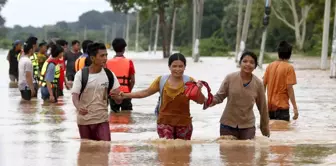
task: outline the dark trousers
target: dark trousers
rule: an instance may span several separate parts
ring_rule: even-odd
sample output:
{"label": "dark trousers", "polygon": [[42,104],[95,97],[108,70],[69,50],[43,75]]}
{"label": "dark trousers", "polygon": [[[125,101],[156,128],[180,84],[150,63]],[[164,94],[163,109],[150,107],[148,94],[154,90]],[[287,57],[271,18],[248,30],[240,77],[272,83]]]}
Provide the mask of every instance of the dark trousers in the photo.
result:
{"label": "dark trousers", "polygon": [[110,131],[109,124],[108,122],[103,122],[103,123],[87,125],[78,125],[79,131],[79,132],[81,139],[86,139],[100,141],[111,141]]}
{"label": "dark trousers", "polygon": [[273,120],[279,120],[290,121],[290,118],[289,109],[279,109],[275,111],[269,111],[269,118]]}
{"label": "dark trousers", "polygon": [[[48,90],[45,86],[44,88],[41,88],[41,96],[44,101],[47,100],[49,100],[50,95]],[[59,101],[56,99],[59,97],[57,88],[52,88],[53,94],[54,98],[55,96],[55,101],[53,101],[51,102],[55,102]]]}
{"label": "dark trousers", "polygon": [[220,136],[233,136],[239,140],[244,140],[253,139],[255,136],[256,129],[255,127],[247,128],[240,128],[236,127],[236,128],[226,125],[222,124],[220,124]]}
{"label": "dark trousers", "polygon": [[31,94],[31,90],[26,87],[24,90],[20,90],[21,94],[21,97],[25,100],[26,100],[30,101],[32,97]]}
{"label": "dark trousers", "polygon": [[132,107],[131,99],[124,99],[121,104],[116,104],[114,100],[111,98],[109,98],[110,107],[112,111],[116,112],[120,112],[122,110],[129,110],[127,111],[133,110]]}
{"label": "dark trousers", "polygon": [[38,83],[34,83],[34,85],[35,93],[33,97],[37,97],[37,95],[39,87]]}

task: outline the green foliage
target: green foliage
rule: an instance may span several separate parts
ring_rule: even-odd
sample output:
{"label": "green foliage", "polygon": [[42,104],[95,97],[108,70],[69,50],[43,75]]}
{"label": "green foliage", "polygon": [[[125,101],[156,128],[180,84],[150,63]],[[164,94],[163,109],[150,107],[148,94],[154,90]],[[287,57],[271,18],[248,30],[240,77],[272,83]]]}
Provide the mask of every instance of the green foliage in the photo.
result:
{"label": "green foliage", "polygon": [[229,56],[228,52],[229,50],[227,46],[225,44],[223,39],[222,39],[211,37],[212,38],[201,39],[199,47],[200,55],[203,56]]}
{"label": "green foliage", "polygon": [[[201,39],[199,47],[199,50],[200,56],[231,56],[228,52],[229,50],[227,46],[224,43],[223,39],[216,38],[214,37],[210,37],[212,38]],[[186,56],[191,56],[192,54],[192,49],[191,45],[188,46],[179,48],[179,51]]]}
{"label": "green foliage", "polygon": [[[140,11],[139,46],[141,50],[147,50],[150,43],[153,45],[154,41],[156,22],[156,18],[159,8],[164,8],[165,21],[169,27],[173,9],[177,6],[177,11],[174,41],[174,46],[180,51],[187,56],[191,56],[193,9],[193,0],[157,0],[153,1],[145,0],[107,0],[110,4],[114,12],[110,11],[106,12],[90,11],[82,14],[76,22],[67,22],[61,21],[53,25],[41,27],[26,27],[16,26],[13,28],[0,28],[0,37],[9,39],[10,42],[0,42],[0,47],[6,48],[12,41],[18,39],[25,40],[28,36],[32,35],[36,36],[40,39],[55,37],[63,38],[69,41],[76,39],[80,40],[84,40],[84,29],[87,28],[87,38],[98,41],[104,41],[105,37],[104,27],[109,26],[107,40],[109,44],[113,37],[125,37],[126,13],[134,12]],[[237,27],[238,5],[240,1],[206,0],[204,4],[200,45],[200,52],[201,56],[228,56],[227,52],[235,50]],[[324,0],[297,0],[297,5],[299,17],[301,17],[300,8],[307,4],[314,4],[308,16],[306,37],[302,53],[309,55],[320,56],[321,52],[323,24]],[[269,24],[267,29],[266,52],[275,52],[279,41],[285,40],[295,46],[295,35],[294,31],[277,18],[272,10]],[[262,24],[265,0],[253,0],[252,12],[246,45],[247,50],[260,50],[261,37],[264,28]],[[289,20],[287,21],[293,24],[293,15],[287,4],[282,1],[272,0],[272,6],[276,6],[278,11]],[[135,13],[131,13],[130,18],[129,49],[133,50],[135,45]],[[330,40],[333,33],[334,5],[335,1],[333,1],[331,7]],[[163,33],[159,31],[158,48],[162,48]],[[111,26],[113,26],[116,36],[112,36],[112,30]],[[331,39],[328,46],[331,50]],[[265,56],[265,61],[268,61],[268,56]],[[151,19],[153,19],[153,24],[151,28]],[[152,32],[152,37],[150,40],[150,32]],[[271,62],[273,57],[269,56]],[[0,2],[0,8],[3,6]],[[2,23],[0,17],[0,25]]]}
{"label": "green foliage", "polygon": [[11,49],[12,47],[12,41],[7,39],[0,39],[0,44],[1,48],[6,49]]}

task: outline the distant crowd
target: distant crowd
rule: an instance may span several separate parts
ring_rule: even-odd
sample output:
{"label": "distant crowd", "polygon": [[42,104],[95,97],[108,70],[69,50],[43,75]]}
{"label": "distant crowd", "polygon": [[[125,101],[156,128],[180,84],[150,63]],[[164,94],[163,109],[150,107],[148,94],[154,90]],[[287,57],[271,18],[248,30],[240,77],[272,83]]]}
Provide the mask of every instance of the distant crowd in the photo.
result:
{"label": "distant crowd", "polygon": [[[227,103],[220,120],[219,130],[220,136],[232,136],[238,139],[254,139],[256,130],[253,109],[255,103],[260,113],[260,128],[263,135],[270,137],[269,120],[279,120],[290,121],[290,100],[292,104],[294,115],[293,119],[298,119],[298,109],[296,104],[293,86],[296,82],[296,76],[293,66],[288,62],[292,53],[292,46],[284,41],[280,42],[278,49],[279,59],[268,66],[262,80],[253,74],[254,69],[258,66],[257,57],[253,52],[244,51],[240,57],[240,71],[232,73],[226,76],[216,94],[212,96],[209,84],[204,81],[197,80],[184,74],[187,62],[185,57],[179,53],[172,54],[167,61],[170,73],[157,77],[148,88],[136,92],[132,91],[135,84],[135,68],[132,60],[125,57],[125,49],[128,45],[123,38],[117,38],[112,41],[112,45],[115,55],[108,60],[108,52],[105,44],[86,40],[82,42],[75,40],[70,43],[72,47],[68,48],[68,42],[62,39],[52,40],[48,43],[43,41],[37,44],[38,38],[30,37],[24,42],[18,40],[13,43],[13,47],[9,52],[7,58],[9,62],[9,75],[11,82],[17,83],[23,100],[29,101],[33,98],[37,98],[38,90],[42,99],[46,102],[56,103],[59,97],[63,96],[63,88],[71,90],[73,104],[76,109],[79,134],[82,139],[111,141],[110,134],[108,104],[112,112],[133,111],[132,98],[144,98],[159,92],[160,96],[154,111],[157,117],[157,132],[160,138],[190,140],[193,132],[192,119],[190,112],[190,99],[202,105],[204,110],[221,103],[227,98]],[[206,98],[201,91],[202,86],[209,90]],[[267,90],[267,98],[265,93]]]}

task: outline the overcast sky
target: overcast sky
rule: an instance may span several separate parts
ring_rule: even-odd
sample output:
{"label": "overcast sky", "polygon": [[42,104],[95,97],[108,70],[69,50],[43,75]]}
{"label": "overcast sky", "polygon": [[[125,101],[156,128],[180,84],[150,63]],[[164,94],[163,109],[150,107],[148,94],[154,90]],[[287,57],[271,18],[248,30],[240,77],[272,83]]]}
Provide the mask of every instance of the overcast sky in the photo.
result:
{"label": "overcast sky", "polygon": [[[79,16],[83,13],[87,11],[94,10],[101,11],[111,11],[111,8],[109,4],[106,0],[8,0],[5,6],[1,12],[3,17],[5,17],[6,21],[5,25],[8,27],[13,27],[14,25],[29,26],[27,25],[38,26],[42,26],[46,24],[54,24],[59,21],[65,21],[70,22],[77,21]],[[28,12],[27,7],[29,10]]]}

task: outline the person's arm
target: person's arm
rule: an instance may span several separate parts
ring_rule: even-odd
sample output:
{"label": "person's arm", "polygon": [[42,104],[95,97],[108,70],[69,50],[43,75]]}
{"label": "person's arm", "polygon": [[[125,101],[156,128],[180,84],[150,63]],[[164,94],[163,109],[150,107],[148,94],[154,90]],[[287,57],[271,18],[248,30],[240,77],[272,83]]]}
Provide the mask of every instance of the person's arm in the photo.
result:
{"label": "person's arm", "polygon": [[269,68],[267,67],[263,77],[263,80],[264,90],[266,94],[268,81]]}
{"label": "person's arm", "polygon": [[129,93],[122,93],[121,91],[120,95],[125,99],[126,98],[144,98],[152,95],[159,91],[160,87],[159,88],[159,84],[161,77],[157,77],[159,78],[156,78],[150,86],[149,88],[135,92]]}
{"label": "person's arm", "polygon": [[212,103],[211,102],[210,106],[213,106],[217,104],[222,103],[227,96],[228,96],[229,86],[229,76],[227,76],[222,83],[219,89],[215,95],[214,96]]}
{"label": "person's arm", "polygon": [[35,90],[34,87],[33,82],[33,78],[32,80],[33,76],[32,72],[26,71],[26,77],[27,83],[29,87],[32,91]]}
{"label": "person's arm", "polygon": [[295,96],[293,85],[295,85],[297,83],[296,78],[296,76],[294,68],[291,66],[288,71],[287,74],[287,80],[286,78],[287,86],[287,91],[288,95],[293,107],[294,116],[293,118],[294,120],[298,118],[298,110],[296,101]]}
{"label": "person's arm", "polygon": [[257,95],[258,93],[256,100],[256,104],[260,114],[260,129],[263,135],[268,137],[270,136],[269,125],[269,114],[267,106],[267,104],[264,87],[263,87],[262,83],[259,84]]}
{"label": "person's arm", "polygon": [[129,87],[130,91],[132,91],[134,87],[135,83],[135,69],[134,64],[132,60],[130,60],[130,67],[129,72],[130,80]]}
{"label": "person's arm", "polygon": [[75,77],[73,83],[72,90],[71,88],[72,94],[72,101],[77,110],[79,110],[79,96],[82,85],[81,84],[81,74],[82,70],[79,70],[75,75]]}
{"label": "person's arm", "polygon": [[[293,106],[294,116],[295,117],[295,116],[297,117],[298,115],[298,110],[296,102],[294,90],[293,85],[287,85],[287,89],[288,95]],[[294,119],[298,119],[296,118],[294,118]]]}
{"label": "person's arm", "polygon": [[124,98],[145,98],[154,94],[159,91],[152,88],[149,87],[149,88],[135,92],[129,93],[121,93],[121,96]]}
{"label": "person's arm", "polygon": [[130,91],[132,91],[134,87],[135,83],[135,75],[133,74],[134,75],[130,75],[130,82],[129,87]]}
{"label": "person's arm", "polygon": [[35,90],[33,82],[33,67],[31,62],[30,61],[26,61],[24,64],[24,69],[26,77],[26,80],[30,90],[35,93],[36,93]]}
{"label": "person's arm", "polygon": [[10,50],[7,55],[7,58],[6,58],[9,63],[10,59]]}

